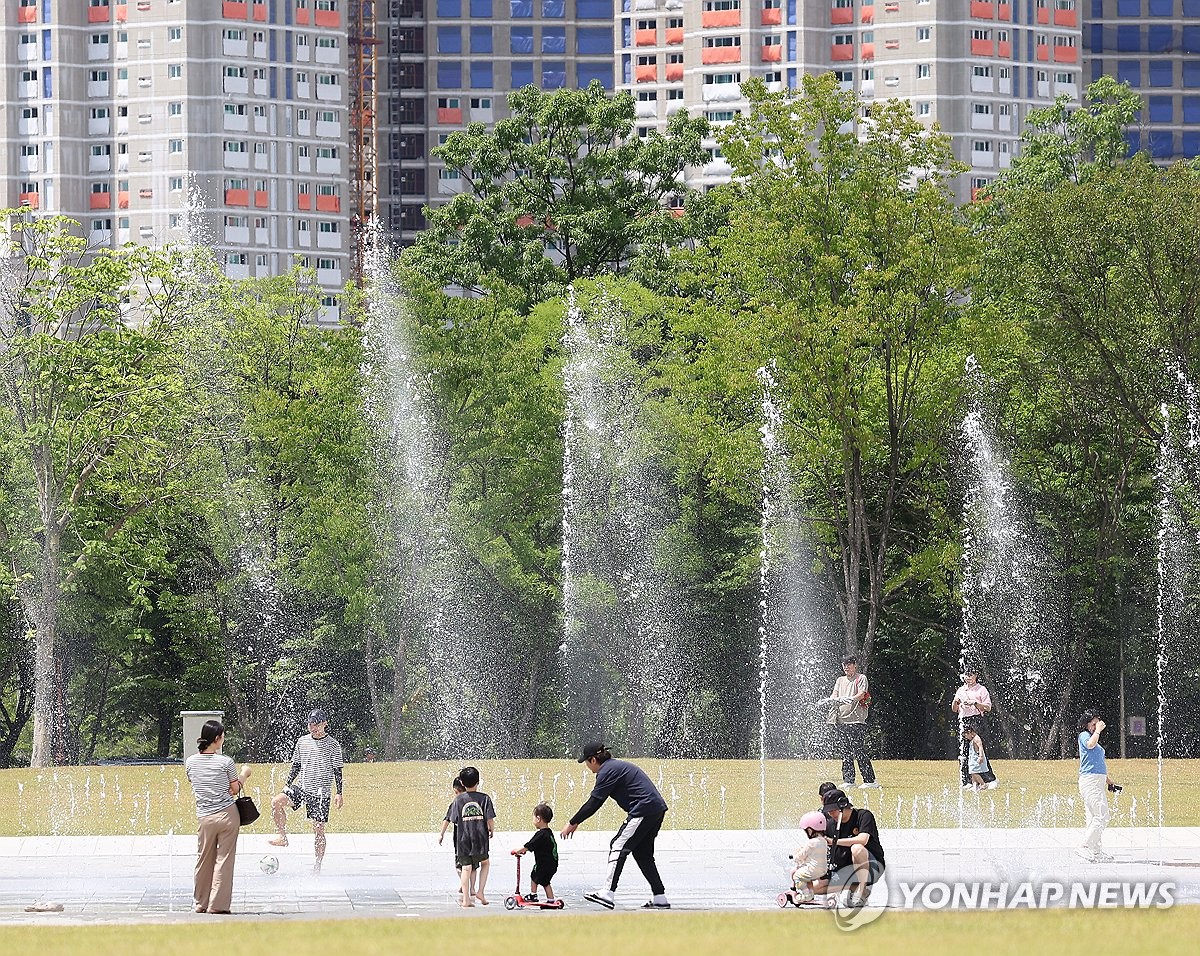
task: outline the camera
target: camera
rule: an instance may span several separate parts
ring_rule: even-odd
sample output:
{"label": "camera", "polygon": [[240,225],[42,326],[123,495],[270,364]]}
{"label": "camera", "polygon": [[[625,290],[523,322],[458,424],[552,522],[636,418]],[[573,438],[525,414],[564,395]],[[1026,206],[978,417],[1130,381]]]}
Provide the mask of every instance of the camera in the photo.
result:
{"label": "camera", "polygon": [[1124,790],[1122,786],[1114,783],[1109,783],[1107,786],[1108,791],[1114,793],[1120,793]]}

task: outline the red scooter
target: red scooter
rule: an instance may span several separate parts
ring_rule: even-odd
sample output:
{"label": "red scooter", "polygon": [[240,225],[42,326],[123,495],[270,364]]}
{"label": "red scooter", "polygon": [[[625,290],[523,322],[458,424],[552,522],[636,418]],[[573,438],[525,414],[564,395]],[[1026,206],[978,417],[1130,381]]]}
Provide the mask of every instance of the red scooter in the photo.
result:
{"label": "red scooter", "polygon": [[514,853],[517,861],[516,878],[516,888],[514,894],[505,898],[504,905],[507,910],[513,910],[519,908],[531,908],[555,910],[560,910],[565,907],[563,901],[560,897],[553,900],[530,900],[521,894],[521,855]]}

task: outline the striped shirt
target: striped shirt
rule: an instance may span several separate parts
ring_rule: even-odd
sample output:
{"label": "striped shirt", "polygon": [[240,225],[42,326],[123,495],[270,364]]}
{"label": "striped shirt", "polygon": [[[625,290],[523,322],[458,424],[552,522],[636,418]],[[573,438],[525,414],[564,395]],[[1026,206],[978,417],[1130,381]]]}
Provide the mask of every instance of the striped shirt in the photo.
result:
{"label": "striped shirt", "polygon": [[235,802],[235,796],[229,792],[230,785],[237,777],[234,761],[228,756],[218,753],[209,754],[197,753],[187,758],[185,765],[186,774],[192,786],[197,802],[197,816],[203,817],[226,809]]}
{"label": "striped shirt", "polygon": [[297,740],[292,760],[292,767],[300,766],[297,784],[304,792],[315,795],[328,795],[333,792],[334,770],[343,768],[343,752],[340,744],[329,734],[318,739],[306,734]]}

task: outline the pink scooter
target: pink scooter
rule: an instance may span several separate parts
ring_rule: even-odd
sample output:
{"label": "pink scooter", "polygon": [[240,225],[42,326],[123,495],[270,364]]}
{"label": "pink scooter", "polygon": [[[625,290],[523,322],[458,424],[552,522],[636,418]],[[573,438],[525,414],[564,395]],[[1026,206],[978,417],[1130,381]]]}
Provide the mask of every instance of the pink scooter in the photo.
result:
{"label": "pink scooter", "polygon": [[530,908],[554,910],[560,910],[564,908],[564,902],[560,897],[553,900],[530,900],[521,894],[521,856],[514,853],[517,862],[516,877],[516,888],[514,894],[505,898],[504,905],[507,910],[513,910],[519,908]]}

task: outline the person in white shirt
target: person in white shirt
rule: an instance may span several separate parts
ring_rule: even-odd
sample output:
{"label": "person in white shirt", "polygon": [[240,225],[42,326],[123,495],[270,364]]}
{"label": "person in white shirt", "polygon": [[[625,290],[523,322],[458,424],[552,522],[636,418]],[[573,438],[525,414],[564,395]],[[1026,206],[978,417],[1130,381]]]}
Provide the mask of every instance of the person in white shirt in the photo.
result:
{"label": "person in white shirt", "polygon": [[857,761],[863,780],[862,789],[878,788],[872,764],[866,752],[865,740],[866,726],[870,697],[866,675],[858,672],[857,656],[848,655],[842,660],[843,674],[835,683],[831,697],[831,707],[826,722],[833,726],[839,738],[842,755],[842,776],[846,788],[853,787],[855,783],[855,762]]}
{"label": "person in white shirt", "polygon": [[[964,789],[969,789],[975,786],[969,768],[970,745],[965,733],[969,729],[980,735],[983,729],[983,716],[992,711],[992,703],[987,688],[978,682],[978,669],[973,666],[966,666],[962,678],[964,682],[957,690],[951,703],[951,709],[959,717],[960,757],[961,782]],[[983,783],[991,788],[997,780],[989,768],[983,776]]]}

